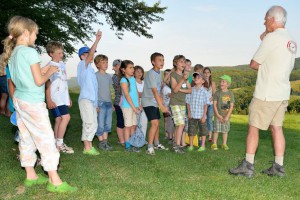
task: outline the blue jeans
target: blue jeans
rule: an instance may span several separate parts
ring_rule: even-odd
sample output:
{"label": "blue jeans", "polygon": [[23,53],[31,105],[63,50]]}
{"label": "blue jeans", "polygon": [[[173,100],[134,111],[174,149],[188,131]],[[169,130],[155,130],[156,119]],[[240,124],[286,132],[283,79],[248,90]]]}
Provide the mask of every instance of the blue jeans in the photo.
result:
{"label": "blue jeans", "polygon": [[214,113],[213,105],[208,105],[207,114],[207,128],[209,132],[212,132],[213,130],[213,122],[212,120]]}
{"label": "blue jeans", "polygon": [[97,136],[101,136],[105,133],[103,132],[111,132],[112,120],[112,104],[113,103],[109,102],[98,101],[98,105],[100,109],[100,113],[99,111],[97,118],[98,118],[98,128],[96,134]]}

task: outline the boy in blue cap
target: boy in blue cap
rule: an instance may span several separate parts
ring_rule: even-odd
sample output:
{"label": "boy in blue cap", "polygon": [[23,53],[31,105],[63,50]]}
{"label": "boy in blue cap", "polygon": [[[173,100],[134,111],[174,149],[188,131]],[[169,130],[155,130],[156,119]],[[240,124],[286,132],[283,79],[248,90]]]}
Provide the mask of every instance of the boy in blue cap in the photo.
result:
{"label": "boy in blue cap", "polygon": [[221,147],[225,150],[229,150],[229,148],[227,144],[228,133],[230,129],[230,117],[233,110],[233,108],[235,101],[233,93],[229,90],[228,89],[231,83],[231,77],[227,75],[220,76],[220,80],[219,89],[214,95],[213,100],[213,102],[215,114],[214,120],[215,118],[214,131],[213,143],[210,147],[214,150],[218,150],[217,142],[218,138],[218,134],[219,132],[223,133],[223,143]]}
{"label": "boy in blue cap", "polygon": [[80,91],[79,100],[78,100],[81,118],[83,123],[82,127],[82,140],[84,144],[84,148],[83,153],[89,155],[99,155],[99,153],[92,145],[92,141],[94,137],[97,130],[98,125],[97,120],[97,112],[99,111],[98,104],[98,85],[95,73],[93,69],[91,64],[93,61],[95,52],[102,35],[102,31],[98,31],[96,35],[96,39],[94,43],[91,48],[85,47],[80,48],[78,54],[81,60],[78,65],[77,72],[77,77],[78,83],[80,87]]}

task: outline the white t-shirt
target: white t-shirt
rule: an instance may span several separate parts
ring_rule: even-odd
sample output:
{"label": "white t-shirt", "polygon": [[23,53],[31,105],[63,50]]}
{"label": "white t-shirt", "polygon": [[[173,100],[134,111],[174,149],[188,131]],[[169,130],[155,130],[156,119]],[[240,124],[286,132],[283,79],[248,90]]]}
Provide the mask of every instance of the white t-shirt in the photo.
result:
{"label": "white t-shirt", "polygon": [[279,101],[288,100],[290,97],[290,83],[289,78],[292,70],[294,66],[297,47],[295,42],[287,31],[287,30],[282,28],[278,28],[273,32],[267,34],[263,40],[260,46],[254,56],[253,60],[260,64],[257,77],[255,89],[253,96],[261,100],[266,101]]}
{"label": "white t-shirt", "polygon": [[170,100],[171,88],[165,84],[162,90],[163,100],[163,102],[164,106],[168,107],[169,105]]}
{"label": "white t-shirt", "polygon": [[144,81],[142,79],[142,83],[140,83],[136,82],[138,92],[141,93],[143,92],[144,85]]}
{"label": "white t-shirt", "polygon": [[57,66],[59,69],[59,71],[53,74],[50,78],[51,85],[50,86],[51,98],[54,103],[58,106],[65,105],[69,106],[70,104],[70,100],[68,88],[66,71],[65,66],[65,65],[61,60],[59,63],[51,61],[46,65],[50,65]]}

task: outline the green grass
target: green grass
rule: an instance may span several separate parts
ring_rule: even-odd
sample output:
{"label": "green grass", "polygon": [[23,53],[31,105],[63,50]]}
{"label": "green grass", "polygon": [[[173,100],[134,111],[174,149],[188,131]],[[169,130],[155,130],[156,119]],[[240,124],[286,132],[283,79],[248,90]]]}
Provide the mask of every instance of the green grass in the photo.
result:
{"label": "green grass", "polygon": [[[256,174],[253,179],[231,176],[227,173],[228,169],[235,166],[244,157],[245,143],[247,128],[247,116],[237,115],[232,116],[232,126],[229,137],[228,143],[230,150],[226,152],[222,150],[216,151],[207,150],[203,153],[194,152],[181,155],[168,151],[158,151],[156,156],[145,155],[145,149],[140,153],[127,153],[120,147],[116,146],[117,137],[115,131],[108,137],[115,150],[111,152],[101,152],[100,156],[94,157],[87,156],[82,154],[83,145],[80,141],[81,135],[81,123],[77,101],[78,95],[72,94],[74,105],[71,111],[71,121],[65,139],[66,143],[74,148],[76,154],[70,155],[61,154],[59,173],[63,180],[67,180],[70,184],[78,187],[79,191],[73,194],[53,194],[46,191],[45,186],[39,186],[32,188],[24,188],[22,184],[26,174],[16,159],[17,147],[13,140],[15,128],[9,122],[7,118],[0,116],[1,129],[0,134],[1,153],[0,160],[0,186],[1,190],[0,199],[258,199],[299,199],[300,193],[299,172],[300,168],[299,141],[300,120],[299,115],[287,115],[284,123],[287,147],[286,149],[285,164],[287,176],[283,178],[272,178],[258,173],[269,166],[268,161],[273,160],[273,151],[271,145],[271,139],[269,131],[263,131],[260,135],[260,145],[256,156],[255,169]],[[161,142],[165,143],[163,136],[163,128],[161,122]],[[115,118],[112,124],[115,128]],[[97,145],[96,138],[93,145]]]}

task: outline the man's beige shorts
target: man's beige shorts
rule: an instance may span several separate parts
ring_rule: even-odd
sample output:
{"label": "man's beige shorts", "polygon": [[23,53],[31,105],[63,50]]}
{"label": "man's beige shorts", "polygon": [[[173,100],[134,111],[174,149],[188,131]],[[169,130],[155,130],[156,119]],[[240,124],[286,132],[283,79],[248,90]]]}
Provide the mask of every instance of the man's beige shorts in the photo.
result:
{"label": "man's beige shorts", "polygon": [[256,127],[262,130],[266,130],[268,129],[270,125],[278,126],[282,126],[283,125],[284,117],[286,110],[287,110],[288,102],[287,100],[283,101],[263,101],[254,97],[253,98],[249,106],[249,125]]}
{"label": "man's beige shorts", "polygon": [[122,108],[123,115],[124,119],[125,127],[130,127],[134,125],[137,125],[137,115],[133,110],[132,108]]}

